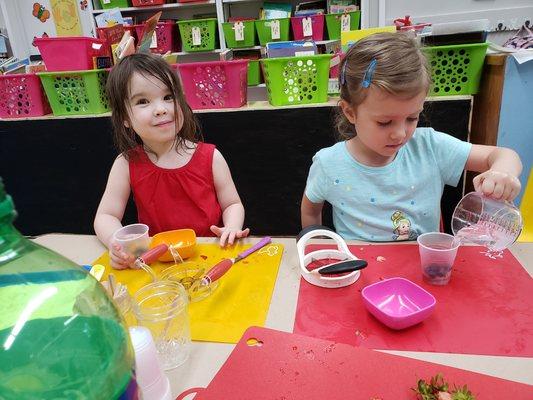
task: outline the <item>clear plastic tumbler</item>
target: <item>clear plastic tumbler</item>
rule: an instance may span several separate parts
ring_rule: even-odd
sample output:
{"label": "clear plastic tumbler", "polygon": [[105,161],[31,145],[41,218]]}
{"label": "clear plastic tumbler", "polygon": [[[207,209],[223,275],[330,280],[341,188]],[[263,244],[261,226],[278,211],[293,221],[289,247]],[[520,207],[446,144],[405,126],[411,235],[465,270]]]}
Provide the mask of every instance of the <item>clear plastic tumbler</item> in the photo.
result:
{"label": "clear plastic tumbler", "polygon": [[425,282],[435,285],[447,285],[451,277],[452,269],[457,253],[459,243],[454,240],[454,236],[445,233],[435,232],[421,234],[417,239],[419,245],[419,249],[423,278]]}
{"label": "clear plastic tumbler", "polygon": [[150,245],[149,228],[147,225],[138,223],[125,226],[119,229],[113,234],[113,238],[116,243],[120,245],[125,253],[136,258],[148,250]]}

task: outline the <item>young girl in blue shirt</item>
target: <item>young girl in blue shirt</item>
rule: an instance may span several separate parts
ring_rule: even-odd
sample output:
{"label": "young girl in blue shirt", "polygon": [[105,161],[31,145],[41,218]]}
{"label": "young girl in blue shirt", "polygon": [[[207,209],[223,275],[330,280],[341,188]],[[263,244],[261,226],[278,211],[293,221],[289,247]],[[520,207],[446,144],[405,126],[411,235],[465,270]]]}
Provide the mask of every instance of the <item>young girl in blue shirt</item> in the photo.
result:
{"label": "young girl in blue shirt", "polygon": [[323,203],[327,200],[332,206],[335,229],[343,238],[371,241],[412,240],[422,233],[439,230],[441,212],[440,201],[445,183],[456,187],[464,169],[481,173],[473,181],[475,190],[496,199],[513,200],[520,191],[519,175],[522,168],[518,155],[510,149],[468,143],[429,128],[417,128],[417,123],[431,84],[431,77],[427,59],[414,40],[403,33],[379,33],[360,40],[350,48],[341,64],[339,114],[337,124],[341,141],[316,153],[313,159],[301,205],[302,227],[321,223]]}

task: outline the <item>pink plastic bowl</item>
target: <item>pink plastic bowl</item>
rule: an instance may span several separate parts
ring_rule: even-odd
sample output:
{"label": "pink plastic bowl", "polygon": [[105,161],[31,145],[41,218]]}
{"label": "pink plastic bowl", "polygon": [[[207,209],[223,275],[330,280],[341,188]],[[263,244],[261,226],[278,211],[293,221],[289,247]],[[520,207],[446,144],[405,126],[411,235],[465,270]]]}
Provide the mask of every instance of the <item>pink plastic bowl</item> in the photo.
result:
{"label": "pink plastic bowl", "polygon": [[397,330],[407,328],[420,322],[429,316],[435,307],[436,301],[433,295],[414,283],[404,278],[397,277],[378,282],[365,287],[362,291],[362,295],[364,303],[369,312],[381,322],[390,328]]}

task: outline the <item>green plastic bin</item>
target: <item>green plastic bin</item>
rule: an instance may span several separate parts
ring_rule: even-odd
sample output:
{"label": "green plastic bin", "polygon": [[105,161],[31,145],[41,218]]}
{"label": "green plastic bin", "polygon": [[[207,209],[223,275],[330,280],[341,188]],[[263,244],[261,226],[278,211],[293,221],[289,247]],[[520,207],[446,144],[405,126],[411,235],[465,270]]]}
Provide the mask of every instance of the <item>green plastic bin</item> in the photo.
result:
{"label": "green plastic bin", "polygon": [[[192,52],[211,51],[215,49],[216,43],[217,18],[209,18],[207,19],[202,19],[178,21],[177,23],[179,28],[182,44],[183,51],[188,52]],[[192,32],[195,27],[200,28],[201,42],[199,45],[193,45],[193,39]]]}
{"label": "green plastic bin", "polygon": [[[328,34],[329,40],[339,40],[341,36],[341,20],[343,13],[337,14],[327,14],[325,15]],[[350,15],[350,30],[358,30],[360,25],[360,11],[354,11],[346,14]]]}
{"label": "green plastic bin", "polygon": [[245,48],[252,47],[256,45],[256,39],[254,21],[239,21],[242,22],[244,27],[243,36],[244,40],[237,41],[235,37],[234,22],[228,22],[222,24],[226,44],[228,48]]}
{"label": "green plastic bin", "polygon": [[109,9],[118,7],[119,8],[124,8],[131,7],[129,0],[99,0],[100,4],[103,9]]}
{"label": "green plastic bin", "polygon": [[263,59],[261,60],[269,101],[273,106],[293,105],[317,103],[323,103],[328,101],[328,84],[331,54],[317,55]]}
{"label": "green plastic bin", "polygon": [[[256,20],[255,25],[259,40],[260,45],[263,46],[270,42],[285,41],[289,41],[290,23],[290,18],[279,18],[281,19],[261,20]],[[271,24],[275,20],[279,21],[280,27],[280,39],[272,39]]]}
{"label": "green plastic bin", "polygon": [[248,79],[248,86],[256,86],[260,84],[261,82],[261,77],[259,60],[248,60],[248,75],[247,73]]}
{"label": "green plastic bin", "polygon": [[38,73],[52,109],[54,115],[75,115],[98,114],[109,111],[109,104],[105,88],[108,75],[108,71],[104,70],[88,70],[86,71],[46,72]]}
{"label": "green plastic bin", "polygon": [[433,84],[431,88],[430,95],[434,96],[457,95],[472,95],[478,92],[486,51],[488,43],[480,43],[478,44],[466,44],[445,46],[425,47],[423,50],[427,56],[431,66]]}

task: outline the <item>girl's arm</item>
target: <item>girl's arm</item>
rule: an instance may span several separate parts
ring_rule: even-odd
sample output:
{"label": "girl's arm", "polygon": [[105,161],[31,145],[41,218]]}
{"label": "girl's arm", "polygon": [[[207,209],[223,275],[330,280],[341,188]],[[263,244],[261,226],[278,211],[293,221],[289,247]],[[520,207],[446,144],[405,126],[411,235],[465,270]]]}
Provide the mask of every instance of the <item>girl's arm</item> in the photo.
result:
{"label": "girl's arm", "polygon": [[301,207],[301,218],[302,230],[308,226],[313,225],[322,225],[322,215],[323,203],[314,203],[309,200],[304,193],[302,200]]}
{"label": "girl's arm", "polygon": [[466,169],[471,171],[482,172],[473,179],[475,190],[496,199],[507,200],[511,201],[520,193],[521,185],[518,177],[522,170],[522,164],[517,153],[511,149],[499,147],[473,144],[472,148],[466,163]]}
{"label": "girl's arm", "polygon": [[107,185],[97,210],[94,222],[94,227],[97,237],[104,245],[110,249],[111,263],[113,267],[118,269],[127,268],[133,260],[124,253],[117,244],[111,243],[113,233],[118,229],[122,227],[121,223],[130,193],[129,170],[128,162],[120,155],[114,162],[109,175]]}
{"label": "girl's arm", "polygon": [[222,210],[223,227],[211,226],[211,231],[220,237],[220,245],[233,244],[235,239],[245,237],[249,234],[249,229],[242,230],[245,212],[231,175],[228,165],[221,153],[215,149],[213,160],[213,171],[214,183],[218,201]]}

